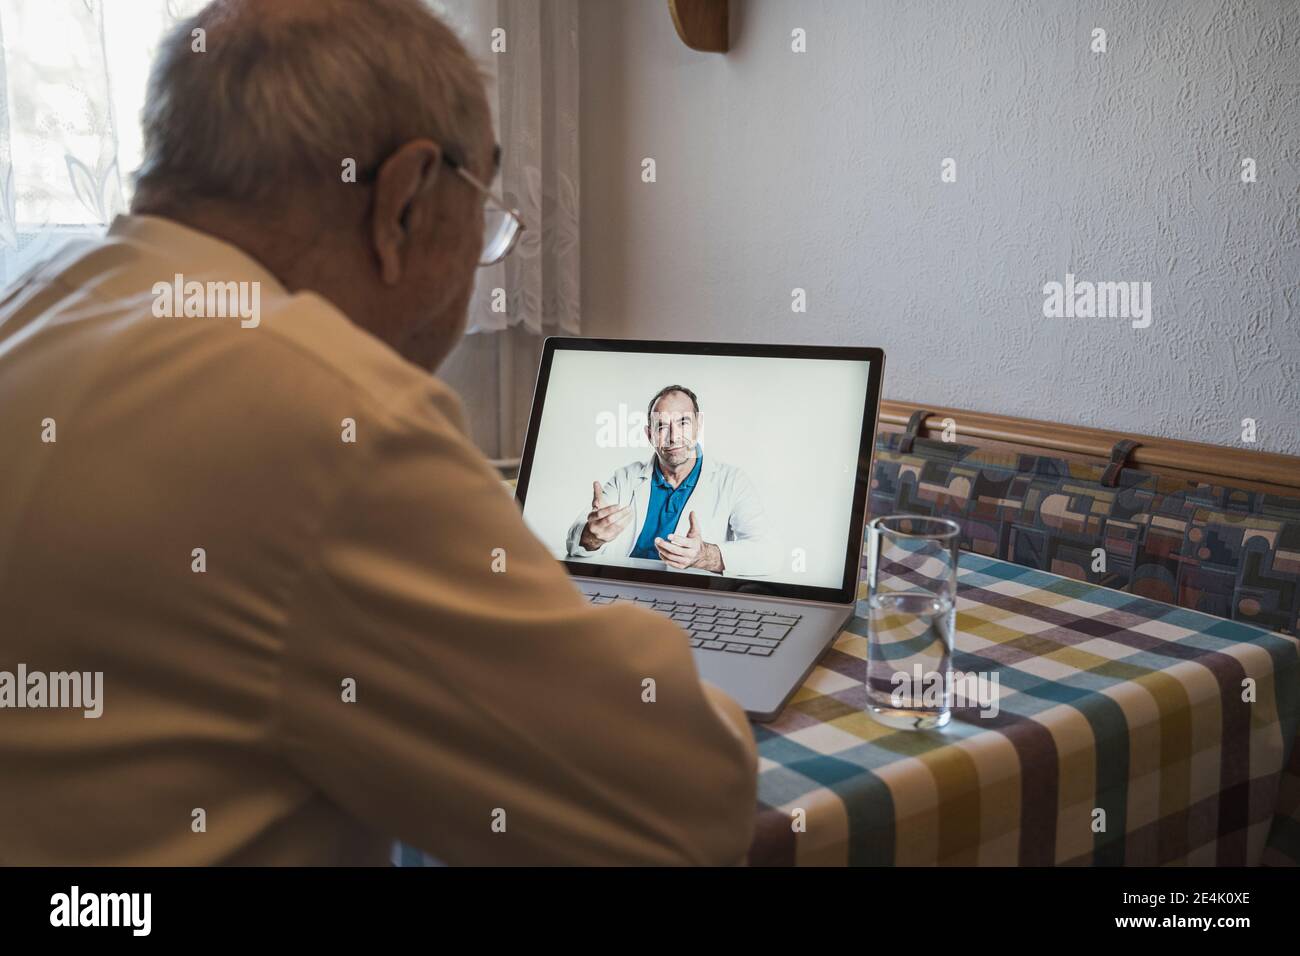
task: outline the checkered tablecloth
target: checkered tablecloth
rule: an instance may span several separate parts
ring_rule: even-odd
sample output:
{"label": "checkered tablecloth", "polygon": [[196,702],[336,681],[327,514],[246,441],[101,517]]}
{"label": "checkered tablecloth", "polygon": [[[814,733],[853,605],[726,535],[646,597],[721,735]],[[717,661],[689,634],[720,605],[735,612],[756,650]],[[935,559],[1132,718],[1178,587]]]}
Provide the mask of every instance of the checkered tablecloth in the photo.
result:
{"label": "checkered tablecloth", "polygon": [[960,707],[944,731],[896,732],[873,721],[865,712],[866,602],[776,722],[754,727],[760,754],[759,817],[751,864],[1158,865],[1295,864],[1300,858],[1300,642],[1282,635],[989,558],[961,554],[953,669],[996,677],[998,708]]}
{"label": "checkered tablecloth", "polygon": [[[776,722],[753,726],[760,753],[759,810],[750,864],[1157,865],[1295,865],[1300,852],[1300,642],[1268,631],[974,554],[961,554],[953,670],[997,676],[997,716],[982,716],[977,706],[955,708],[953,722],[942,731],[897,732],[872,721],[865,710],[866,601]],[[413,866],[434,862],[415,849],[397,846],[393,862]]]}

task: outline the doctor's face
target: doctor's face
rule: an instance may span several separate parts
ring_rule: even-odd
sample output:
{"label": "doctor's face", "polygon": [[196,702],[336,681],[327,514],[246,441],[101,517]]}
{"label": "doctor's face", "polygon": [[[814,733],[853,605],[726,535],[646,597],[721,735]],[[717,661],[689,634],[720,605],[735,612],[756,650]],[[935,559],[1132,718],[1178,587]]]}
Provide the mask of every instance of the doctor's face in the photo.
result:
{"label": "doctor's face", "polygon": [[703,417],[696,413],[689,396],[680,392],[670,392],[659,399],[652,410],[646,432],[649,440],[664,467],[677,467],[695,458],[695,445]]}

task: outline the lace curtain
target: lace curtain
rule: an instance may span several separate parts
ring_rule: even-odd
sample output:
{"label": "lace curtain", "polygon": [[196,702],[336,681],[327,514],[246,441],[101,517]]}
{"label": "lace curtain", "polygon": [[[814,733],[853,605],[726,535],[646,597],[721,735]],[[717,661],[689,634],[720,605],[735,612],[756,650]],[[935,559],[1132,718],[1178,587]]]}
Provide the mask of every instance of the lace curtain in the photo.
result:
{"label": "lace curtain", "polygon": [[[490,97],[503,154],[501,189],[528,226],[513,253],[500,265],[482,270],[471,306],[470,331],[493,331],[520,324],[534,332],[579,333],[579,256],[578,0],[430,0],[433,7],[454,27],[488,74]],[[505,289],[506,313],[491,310],[492,289]]]}
{"label": "lace curtain", "polygon": [[[129,204],[130,174],[141,161],[140,114],[148,69],[158,42],[170,25],[200,9],[204,0],[0,0],[0,273],[0,284],[6,284],[69,238],[98,235]],[[575,0],[425,0],[455,28],[487,73],[504,162],[499,186],[528,225],[514,253],[504,264],[480,271],[470,316],[470,331],[498,330],[518,325],[534,332],[577,332],[579,316],[577,62],[577,8]],[[506,311],[492,311],[495,288],[505,289]]]}

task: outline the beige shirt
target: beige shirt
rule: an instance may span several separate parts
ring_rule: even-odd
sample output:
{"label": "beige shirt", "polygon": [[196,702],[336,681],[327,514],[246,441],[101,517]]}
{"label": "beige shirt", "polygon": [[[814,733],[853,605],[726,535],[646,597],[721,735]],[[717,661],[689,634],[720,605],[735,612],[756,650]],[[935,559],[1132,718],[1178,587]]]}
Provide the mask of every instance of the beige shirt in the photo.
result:
{"label": "beige shirt", "polygon": [[[229,244],[157,217],[121,217],[103,241],[67,250],[8,288],[0,301],[0,672],[102,674],[101,717],[73,708],[0,706],[0,864],[381,864],[397,838],[450,863],[734,863],[743,859],[753,826],[757,759],[750,729],[735,701],[700,682],[684,633],[667,620],[628,605],[591,607],[526,526],[493,470],[467,438],[457,395],[310,293],[289,294],[259,264]],[[155,315],[177,273],[185,281],[259,282],[260,320]]]}

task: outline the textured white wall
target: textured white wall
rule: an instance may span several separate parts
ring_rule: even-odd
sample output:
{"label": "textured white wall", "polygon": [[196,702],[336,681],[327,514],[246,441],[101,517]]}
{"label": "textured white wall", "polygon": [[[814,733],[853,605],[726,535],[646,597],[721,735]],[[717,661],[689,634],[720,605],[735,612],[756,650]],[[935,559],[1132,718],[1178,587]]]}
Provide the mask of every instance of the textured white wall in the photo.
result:
{"label": "textured white wall", "polygon": [[[828,0],[732,0],[734,46],[727,56],[690,52],[676,37],[663,0],[585,3],[582,23],[583,333],[627,337],[814,342],[882,346],[888,354],[885,397],[1300,454],[1300,238],[1300,3],[1295,0]],[[1151,281],[1153,325],[1135,330],[1127,319],[1044,319],[1042,287],[1071,271],[1080,279]],[[808,314],[791,313],[791,289],[807,289]],[[1259,421],[1258,444],[1241,442],[1241,419]],[[1089,52],[1092,28],[1106,29],[1108,53]],[[807,31],[807,53],[791,53],[790,34],[798,26]],[[1257,161],[1258,183],[1239,181],[1244,156]],[[939,181],[944,157],[957,159],[957,183]],[[656,159],[658,182],[641,183],[642,158]]]}

